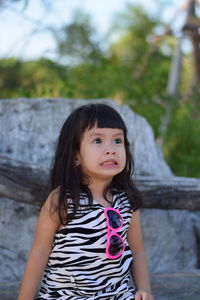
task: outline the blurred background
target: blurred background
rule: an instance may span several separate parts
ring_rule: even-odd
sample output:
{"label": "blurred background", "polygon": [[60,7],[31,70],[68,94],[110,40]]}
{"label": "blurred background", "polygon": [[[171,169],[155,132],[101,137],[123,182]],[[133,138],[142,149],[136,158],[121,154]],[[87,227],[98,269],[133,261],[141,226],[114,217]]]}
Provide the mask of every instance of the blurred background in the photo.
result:
{"label": "blurred background", "polygon": [[121,104],[127,104],[137,113],[145,117],[154,129],[156,142],[162,149],[166,160],[175,175],[190,177],[200,177],[200,28],[200,1],[188,0],[116,0],[110,1],[104,0],[0,0],[0,99],[25,97],[29,98],[40,97],[61,97],[73,99],[90,99],[109,98]]}

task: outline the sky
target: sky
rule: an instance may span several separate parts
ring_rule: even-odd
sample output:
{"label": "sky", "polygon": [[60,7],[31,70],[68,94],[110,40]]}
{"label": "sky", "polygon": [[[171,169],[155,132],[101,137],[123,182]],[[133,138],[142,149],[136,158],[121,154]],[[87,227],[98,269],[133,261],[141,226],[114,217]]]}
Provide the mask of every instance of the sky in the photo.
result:
{"label": "sky", "polygon": [[[17,5],[12,4],[0,9],[0,57],[6,57],[17,56],[26,59],[33,59],[41,56],[45,56],[50,58],[54,58],[54,50],[56,46],[55,41],[52,35],[47,29],[50,27],[59,28],[64,24],[70,23],[75,9],[78,8],[91,15],[92,22],[96,28],[100,37],[106,36],[106,34],[111,26],[113,17],[118,13],[121,13],[125,8],[127,3],[134,4],[141,3],[150,14],[154,14],[158,8],[157,3],[168,2],[167,6],[162,6],[165,8],[160,11],[161,18],[168,24],[172,21],[174,14],[184,1],[184,0],[129,0],[53,0],[55,1],[48,0],[42,1],[50,3],[45,10],[41,0],[21,0]],[[23,7],[25,2],[29,2],[28,7]]]}

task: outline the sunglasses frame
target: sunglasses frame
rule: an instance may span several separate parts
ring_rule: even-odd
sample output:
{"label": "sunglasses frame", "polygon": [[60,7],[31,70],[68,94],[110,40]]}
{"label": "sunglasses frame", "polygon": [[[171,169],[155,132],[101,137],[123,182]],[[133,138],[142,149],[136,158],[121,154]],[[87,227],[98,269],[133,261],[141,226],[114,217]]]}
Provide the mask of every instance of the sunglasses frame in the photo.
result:
{"label": "sunglasses frame", "polygon": [[[106,209],[105,207],[104,213],[106,218],[107,232],[107,240],[106,253],[107,257],[111,259],[115,259],[121,256],[124,251],[125,247],[125,245],[124,241],[121,236],[116,233],[119,229],[121,229],[124,223],[124,220],[118,209],[115,209],[111,207],[107,207]],[[117,254],[116,255],[112,255],[109,253],[110,241],[110,240],[112,236],[116,236],[121,240],[123,247],[121,251]],[[111,227],[109,223],[109,218],[107,212],[109,211],[113,211],[119,215],[122,221],[120,226],[116,228]]]}

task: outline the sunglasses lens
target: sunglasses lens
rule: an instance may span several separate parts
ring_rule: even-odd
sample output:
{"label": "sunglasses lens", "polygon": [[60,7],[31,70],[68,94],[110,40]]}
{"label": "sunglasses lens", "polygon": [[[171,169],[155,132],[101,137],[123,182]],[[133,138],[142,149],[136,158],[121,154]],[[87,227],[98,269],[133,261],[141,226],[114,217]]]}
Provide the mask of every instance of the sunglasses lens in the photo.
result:
{"label": "sunglasses lens", "polygon": [[120,227],[122,223],[122,220],[119,214],[116,212],[112,210],[108,210],[107,213],[107,215],[109,220],[109,224],[111,228],[115,229]]}
{"label": "sunglasses lens", "polygon": [[114,235],[110,237],[110,245],[108,251],[109,249],[109,254],[113,256],[117,255],[119,253],[123,250],[123,243],[121,239],[117,236]]}

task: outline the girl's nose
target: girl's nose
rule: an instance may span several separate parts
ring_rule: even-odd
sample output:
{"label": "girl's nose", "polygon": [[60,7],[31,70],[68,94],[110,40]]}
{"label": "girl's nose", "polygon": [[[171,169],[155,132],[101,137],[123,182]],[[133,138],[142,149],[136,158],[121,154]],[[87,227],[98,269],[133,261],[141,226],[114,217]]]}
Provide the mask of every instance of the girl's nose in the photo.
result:
{"label": "girl's nose", "polygon": [[111,154],[115,154],[115,151],[113,150],[106,150],[105,153],[106,155]]}

